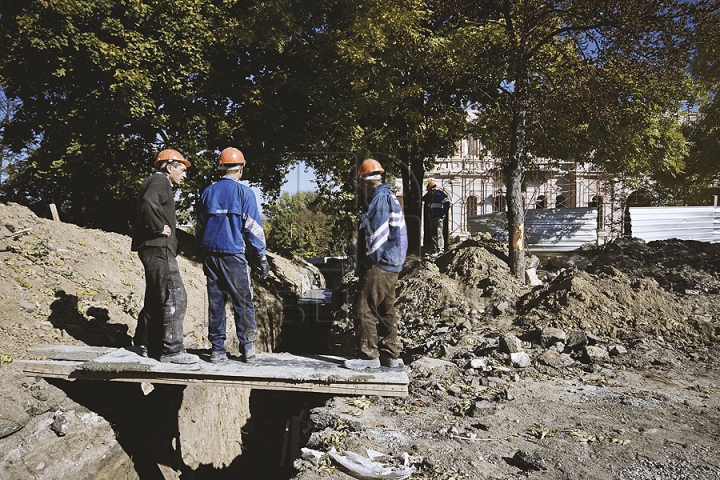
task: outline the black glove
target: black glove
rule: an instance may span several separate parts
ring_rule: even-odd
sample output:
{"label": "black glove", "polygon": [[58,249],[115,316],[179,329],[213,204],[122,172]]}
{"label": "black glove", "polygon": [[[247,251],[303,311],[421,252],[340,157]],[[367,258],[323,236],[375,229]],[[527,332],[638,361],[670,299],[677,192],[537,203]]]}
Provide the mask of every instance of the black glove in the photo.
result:
{"label": "black glove", "polygon": [[270,271],[270,266],[266,258],[264,258],[260,260],[260,264],[258,268],[258,274],[260,278],[260,279],[264,280],[268,278]]}

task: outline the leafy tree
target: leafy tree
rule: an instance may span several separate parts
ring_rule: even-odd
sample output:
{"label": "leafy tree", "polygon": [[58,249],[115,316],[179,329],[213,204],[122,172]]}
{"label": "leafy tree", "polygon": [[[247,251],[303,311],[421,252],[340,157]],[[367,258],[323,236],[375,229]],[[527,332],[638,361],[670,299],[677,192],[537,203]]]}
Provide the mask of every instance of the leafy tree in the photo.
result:
{"label": "leafy tree", "polygon": [[697,202],[706,203],[711,196],[720,194],[717,158],[720,147],[720,91],[720,55],[717,46],[720,41],[720,12],[714,10],[700,17],[697,26],[697,55],[693,58],[692,69],[693,79],[697,82],[699,90],[704,94],[699,103],[699,116],[688,120],[686,127],[693,142],[686,172],[687,181],[683,185],[687,192],[687,196]]}
{"label": "leafy tree", "polygon": [[293,194],[283,193],[277,203],[265,206],[265,214],[269,217],[265,224],[268,247],[272,250],[277,251],[288,250],[302,257],[316,257],[323,256],[344,255],[345,242],[338,239],[347,238],[347,234],[342,237],[338,237],[332,234],[335,219],[321,211],[317,206],[318,194],[311,192],[298,192]]}
{"label": "leafy tree", "polygon": [[[687,75],[687,62],[691,52],[694,15],[705,2],[687,2],[680,0],[650,0],[642,2],[628,2],[619,0],[517,1],[498,0],[479,2],[438,2],[448,20],[474,40],[479,83],[470,96],[479,106],[477,135],[486,146],[502,159],[508,201],[510,265],[513,274],[523,279],[525,270],[523,236],[524,216],[522,188],[525,173],[535,157],[594,161],[608,171],[641,175],[654,170],[678,173],[687,148],[678,123],[667,115],[676,111],[691,92]],[[488,84],[494,85],[494,93],[489,95]]]}
{"label": "leafy tree", "polygon": [[290,150],[310,164],[323,180],[319,186],[328,206],[333,200],[336,208],[358,212],[362,198],[357,195],[355,175],[360,162],[370,156],[378,159],[389,173],[402,178],[406,217],[412,248],[419,245],[422,185],[424,174],[436,156],[452,153],[455,140],[462,137],[467,129],[459,71],[463,65],[457,59],[452,31],[434,25],[425,1],[409,0],[391,2],[368,0],[351,3],[332,1],[301,1],[290,4],[279,0],[263,2],[262,12],[263,24],[274,26],[262,39],[267,45],[283,51],[266,76],[258,79],[257,87],[265,103],[278,98],[291,99],[276,110],[283,123],[303,132],[306,141],[296,141]]}
{"label": "leafy tree", "polygon": [[[125,232],[138,185],[151,170],[151,161],[161,148],[175,147],[192,160],[187,191],[191,197],[207,184],[214,153],[225,146],[233,126],[226,116],[230,100],[217,94],[222,86],[214,70],[230,62],[223,54],[223,34],[228,27],[221,10],[214,3],[181,1],[119,2],[111,0],[89,0],[81,2],[49,2],[31,0],[24,2],[3,2],[0,6],[0,76],[8,97],[19,101],[17,113],[5,129],[4,140],[16,153],[29,145],[33,151],[24,161],[16,163],[2,187],[2,197],[47,209],[43,203],[56,202],[70,221]],[[181,200],[189,206],[187,194]]]}

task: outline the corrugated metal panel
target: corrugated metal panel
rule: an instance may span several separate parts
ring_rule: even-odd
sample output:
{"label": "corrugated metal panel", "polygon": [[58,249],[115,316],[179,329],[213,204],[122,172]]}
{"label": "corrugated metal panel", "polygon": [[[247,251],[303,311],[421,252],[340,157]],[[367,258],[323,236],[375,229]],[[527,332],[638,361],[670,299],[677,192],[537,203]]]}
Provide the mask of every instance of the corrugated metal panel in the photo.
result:
{"label": "corrugated metal panel", "polygon": [[[531,209],[526,212],[525,225],[527,248],[532,254],[543,255],[567,252],[579,249],[584,244],[589,242],[597,243],[597,208],[557,208],[555,209]],[[498,239],[507,240],[507,222],[505,212],[474,216],[469,218],[469,229],[472,234],[485,232]]]}
{"label": "corrugated metal panel", "polygon": [[674,206],[672,207],[633,207],[629,208],[630,214],[632,236],[648,241],[661,240],[675,238],[683,240],[694,240],[708,242],[720,242],[720,223],[718,219],[718,208],[710,206]]}

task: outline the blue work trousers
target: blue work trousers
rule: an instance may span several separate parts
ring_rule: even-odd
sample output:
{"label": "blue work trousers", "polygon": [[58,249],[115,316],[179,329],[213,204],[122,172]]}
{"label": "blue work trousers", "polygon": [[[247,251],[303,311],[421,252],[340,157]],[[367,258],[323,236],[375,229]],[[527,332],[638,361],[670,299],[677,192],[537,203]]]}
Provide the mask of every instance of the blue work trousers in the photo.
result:
{"label": "blue work trousers", "polygon": [[183,322],[187,307],[187,294],[181,278],[178,264],[175,255],[166,247],[147,247],[138,251],[138,255],[144,267],[146,283],[144,305],[138,316],[138,324],[134,338],[135,345],[145,345],[150,356],[156,357],[162,354],[171,354],[184,351],[183,342]]}
{"label": "blue work trousers", "polygon": [[253,342],[256,337],[256,325],[251,286],[249,267],[244,254],[210,254],[206,253],[204,261],[204,271],[207,278],[207,289],[209,305],[209,325],[208,338],[212,345],[212,350],[218,352],[225,353],[226,327],[226,305],[229,298],[232,302],[236,331],[238,338],[241,353],[245,351],[245,346]]}

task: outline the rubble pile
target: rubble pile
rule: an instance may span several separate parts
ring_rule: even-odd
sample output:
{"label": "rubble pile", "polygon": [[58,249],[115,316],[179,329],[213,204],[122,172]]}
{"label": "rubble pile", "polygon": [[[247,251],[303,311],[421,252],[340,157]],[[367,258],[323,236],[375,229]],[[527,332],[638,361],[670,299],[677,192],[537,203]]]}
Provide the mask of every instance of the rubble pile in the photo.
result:
{"label": "rubble pile", "polygon": [[[699,377],[694,371],[713,372],[710,386],[693,386],[714,400],[700,409],[712,425],[720,424],[720,408],[716,397],[720,326],[720,300],[718,278],[720,247],[678,240],[646,243],[637,239],[625,239],[600,247],[589,247],[538,272],[544,283],[536,288],[514,279],[507,265],[507,246],[480,235],[455,246],[434,261],[410,257],[396,287],[396,302],[405,363],[410,377],[410,397],[403,399],[372,398],[364,409],[351,408],[340,398],[310,412],[315,427],[307,443],[310,449],[363,452],[367,447],[397,456],[406,451],[418,478],[509,478],[520,471],[543,478],[678,478],[657,474],[657,469],[688,469],[690,451],[677,454],[662,467],[649,467],[642,446],[639,463],[625,469],[612,467],[619,452],[578,450],[572,441],[625,447],[631,442],[624,425],[638,422],[638,408],[650,409],[649,417],[654,431],[675,420],[660,420],[658,411],[687,419],[688,412],[679,413],[670,393],[652,393],[646,378],[655,381],[672,372],[686,372],[682,382],[659,380],[677,389]],[[338,309],[339,319],[333,327],[335,345],[343,344],[345,356],[350,354],[352,305],[345,303]],[[314,478],[322,464],[327,478],[348,478],[327,473],[332,470],[328,457],[316,464],[305,459],[297,462],[299,480]],[[715,461],[712,466],[691,465],[687,478],[716,478],[720,469]],[[709,448],[713,455],[720,453],[720,435],[710,434]],[[355,284],[347,277],[341,289],[352,290]],[[562,446],[541,447],[551,437]],[[549,419],[564,427],[545,426],[542,419]],[[602,431],[593,434],[583,431],[591,425]],[[592,460],[593,466],[580,465],[581,459]]]}

